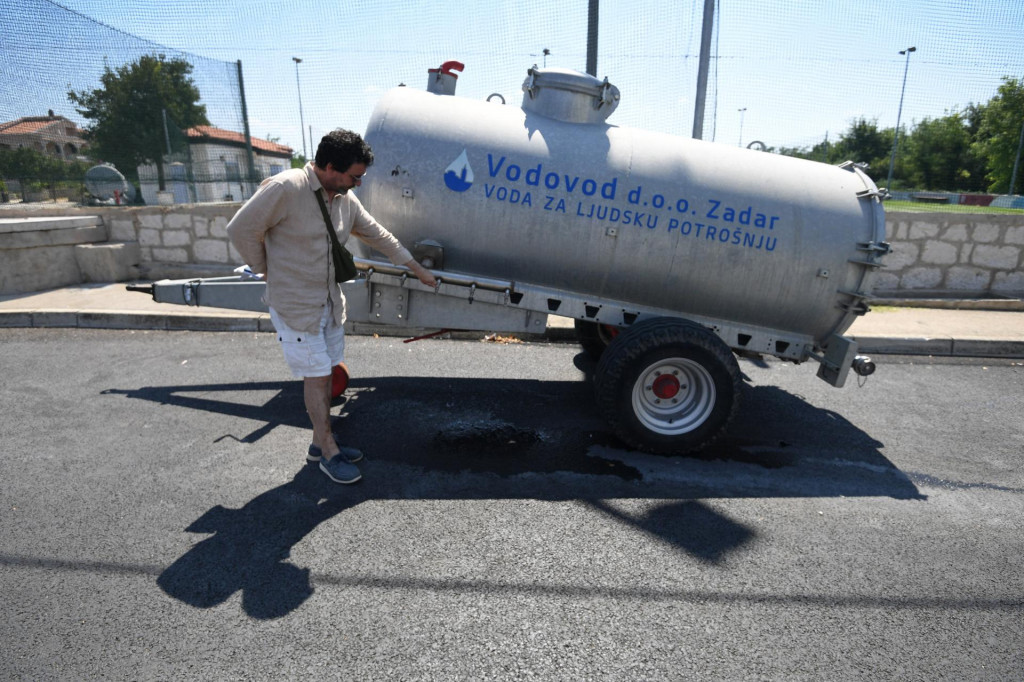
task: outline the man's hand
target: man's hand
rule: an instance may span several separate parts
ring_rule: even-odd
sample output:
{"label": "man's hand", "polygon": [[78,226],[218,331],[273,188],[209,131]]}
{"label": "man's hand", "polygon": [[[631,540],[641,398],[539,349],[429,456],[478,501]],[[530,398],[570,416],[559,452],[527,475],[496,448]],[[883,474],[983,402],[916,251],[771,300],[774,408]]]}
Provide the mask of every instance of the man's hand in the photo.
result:
{"label": "man's hand", "polygon": [[404,264],[407,267],[416,275],[420,282],[429,287],[434,287],[438,284],[436,278],[425,268],[414,259],[413,259]]}

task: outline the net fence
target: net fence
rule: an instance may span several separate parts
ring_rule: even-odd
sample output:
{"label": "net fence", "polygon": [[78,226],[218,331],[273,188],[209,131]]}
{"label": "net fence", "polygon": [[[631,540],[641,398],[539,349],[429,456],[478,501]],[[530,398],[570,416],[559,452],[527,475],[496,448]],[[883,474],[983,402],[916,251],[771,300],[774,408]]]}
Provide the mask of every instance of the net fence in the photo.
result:
{"label": "net fence", "polygon": [[[385,91],[400,84],[424,89],[428,70],[452,59],[465,63],[456,94],[480,100],[499,94],[510,104],[519,104],[527,71],[532,65],[586,70],[589,17],[597,6],[597,74],[619,87],[623,99],[608,123],[687,137],[693,132],[705,0],[653,1],[522,0],[517,2],[429,3],[418,0],[354,0],[345,4],[278,0],[156,3],[143,0],[0,0],[0,81],[0,154],[9,156],[22,145],[88,165],[99,161],[82,132],[96,126],[67,95],[102,89],[102,76],[150,57],[186,61],[206,117],[200,126],[177,111],[119,132],[127,141],[145,135],[163,139],[164,151],[150,153],[149,162],[118,167],[148,204],[162,184],[179,201],[214,201],[245,198],[263,176],[311,157],[319,137],[337,126],[363,132],[376,102]],[[993,0],[839,0],[830,3],[784,0],[753,3],[717,0],[715,8],[702,138],[715,143],[802,155],[835,164],[855,154],[879,183],[906,189],[989,192],[1009,178],[1024,115],[1024,94],[1014,114],[1018,94],[1024,87],[1024,4]],[[963,149],[948,179],[922,172],[915,160],[940,143],[922,135],[953,119],[964,128],[956,142]],[[15,138],[3,127],[22,119],[55,117],[77,128],[76,141]],[[978,112],[995,98],[1010,105],[1000,130],[984,128]],[[999,149],[997,174],[979,157],[979,133]],[[18,184],[7,162],[1,167],[8,192]],[[866,135],[872,151],[850,145]],[[1024,186],[1023,169],[1014,189]]]}
{"label": "net fence", "polygon": [[99,155],[87,132],[97,121],[84,117],[68,93],[88,93],[104,89],[103,74],[108,71],[115,74],[144,60],[167,64],[177,60],[189,65],[188,79],[193,83],[210,126],[236,131],[244,129],[237,63],[205,57],[165,44],[142,38],[114,25],[123,14],[119,12],[107,24],[88,16],[88,5],[80,12],[46,0],[0,0],[0,80],[5,94],[0,101],[0,160],[8,199],[19,194],[24,198],[88,200],[84,174],[91,165],[109,162],[128,179],[129,188],[138,191],[138,201],[156,202],[156,163],[137,164],[124,161],[123,149],[143,138],[158,140],[161,149],[150,154],[151,160],[160,159],[170,172],[183,177],[188,154],[185,131],[175,121],[171,103],[157,110],[160,115],[155,121],[139,97],[127,97],[125,101],[111,103],[111,108],[129,107],[118,115],[112,138]]}

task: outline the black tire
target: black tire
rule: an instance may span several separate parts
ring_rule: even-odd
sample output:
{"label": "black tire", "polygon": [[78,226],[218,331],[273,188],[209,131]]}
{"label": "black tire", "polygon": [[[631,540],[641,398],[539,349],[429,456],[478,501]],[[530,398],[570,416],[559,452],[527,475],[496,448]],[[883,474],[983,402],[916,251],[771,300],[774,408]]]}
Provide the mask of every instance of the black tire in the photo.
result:
{"label": "black tire", "polygon": [[620,331],[617,327],[597,323],[585,320],[576,319],[574,322],[576,335],[579,343],[586,354],[595,361],[599,361],[604,352]]}
{"label": "black tire", "polygon": [[629,446],[656,454],[683,454],[703,449],[722,433],[737,411],[742,384],[739,367],[730,349],[712,332],[693,322],[671,318],[657,318],[636,324],[619,334],[605,351],[596,369],[594,382],[598,406],[618,436]]}

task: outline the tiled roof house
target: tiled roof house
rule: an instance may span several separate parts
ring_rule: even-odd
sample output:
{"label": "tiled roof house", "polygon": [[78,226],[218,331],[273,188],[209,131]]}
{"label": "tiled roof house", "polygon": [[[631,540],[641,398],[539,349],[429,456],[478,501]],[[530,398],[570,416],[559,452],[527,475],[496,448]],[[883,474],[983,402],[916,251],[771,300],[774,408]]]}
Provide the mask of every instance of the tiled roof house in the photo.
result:
{"label": "tiled roof house", "polygon": [[[185,133],[193,145],[200,144],[216,144],[234,146],[245,149],[245,140],[243,134],[210,126],[196,126],[186,130]],[[251,138],[254,153],[263,156],[276,157],[290,160],[293,152],[290,147],[258,138]]]}
{"label": "tiled roof house", "polygon": [[16,149],[26,147],[48,155],[68,160],[81,156],[83,149],[87,144],[83,138],[83,131],[72,121],[62,116],[56,115],[51,110],[47,116],[30,116],[22,117],[10,122],[0,123],[0,149]]}

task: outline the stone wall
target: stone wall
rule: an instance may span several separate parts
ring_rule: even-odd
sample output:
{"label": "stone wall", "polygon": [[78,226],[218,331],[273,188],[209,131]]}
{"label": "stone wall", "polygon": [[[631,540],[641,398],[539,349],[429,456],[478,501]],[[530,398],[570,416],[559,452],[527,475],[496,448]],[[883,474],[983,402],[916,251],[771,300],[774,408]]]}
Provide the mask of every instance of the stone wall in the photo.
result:
{"label": "stone wall", "polygon": [[875,283],[875,295],[881,297],[896,294],[918,296],[1006,296],[1019,297],[1024,295],[1024,215],[996,215],[945,213],[892,213],[887,213],[887,235],[893,249]]}
{"label": "stone wall", "polygon": [[[879,298],[937,296],[967,298],[997,296],[1024,297],[1024,215],[992,215],[937,212],[921,213],[888,212],[887,217],[887,235],[893,249],[875,283],[875,296]],[[139,274],[144,279],[178,278],[227,274],[243,261],[227,238],[226,225],[241,204],[235,202],[223,203],[143,207],[50,208],[33,210],[21,215],[101,215],[107,229],[109,242],[138,242],[140,253]],[[5,209],[0,218],[13,218],[17,214]]]}
{"label": "stone wall", "polygon": [[112,211],[103,217],[111,233],[111,239],[124,240],[134,239],[138,241],[142,257],[142,268],[151,279],[176,276],[173,273],[196,266],[210,270],[234,267],[241,263],[241,257],[227,239],[226,225],[240,206],[236,203],[219,203]]}
{"label": "stone wall", "polygon": [[119,207],[84,209],[101,215],[108,228],[111,241],[138,241],[141,256],[140,273],[144,279],[182,278],[196,276],[214,276],[226,274],[242,263],[241,257],[227,239],[226,225],[239,207],[237,202],[187,205],[160,206],[135,208]]}

